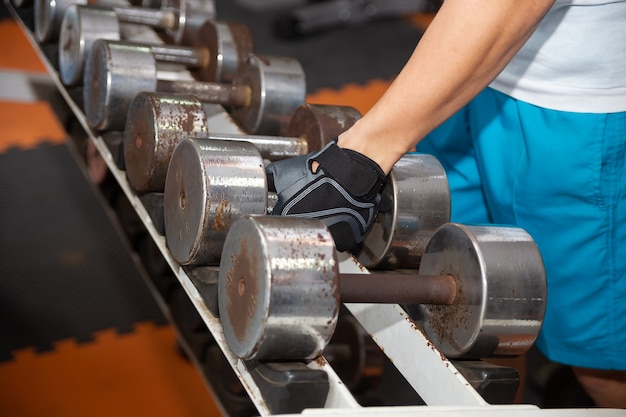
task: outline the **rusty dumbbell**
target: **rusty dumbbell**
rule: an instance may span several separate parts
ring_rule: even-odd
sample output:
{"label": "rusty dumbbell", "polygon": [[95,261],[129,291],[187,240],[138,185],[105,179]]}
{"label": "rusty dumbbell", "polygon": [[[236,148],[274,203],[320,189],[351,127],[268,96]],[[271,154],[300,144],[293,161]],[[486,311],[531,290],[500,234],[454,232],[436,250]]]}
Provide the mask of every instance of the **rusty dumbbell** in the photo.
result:
{"label": "rusty dumbbell", "polygon": [[139,192],[163,192],[168,165],[176,145],[185,138],[203,138],[251,142],[256,146],[263,158],[270,160],[276,160],[305,154],[320,149],[360,118],[360,113],[352,107],[342,106],[304,104],[297,108],[289,119],[284,136],[270,136],[243,134],[219,134],[211,131],[205,109],[206,104],[193,96],[176,94],[142,92],[138,94],[133,101],[128,112],[124,134],[124,153],[127,176],[132,187]]}
{"label": "rusty dumbbell", "polygon": [[[198,139],[181,140],[173,152],[167,172],[164,193],[164,218],[166,242],[174,258],[183,265],[216,265],[220,259],[224,239],[231,225],[240,217],[247,214],[263,215],[270,212],[275,202],[275,194],[269,194],[263,159],[256,145],[245,141]],[[364,261],[386,259],[388,254],[403,252],[412,254],[401,261],[416,260],[423,253],[426,237],[431,235],[434,229],[448,220],[449,212],[449,190],[447,180],[442,167],[435,158],[429,155],[407,154],[395,164],[387,180],[384,191],[393,199],[390,210],[395,213],[384,214],[386,220],[392,220],[397,223],[386,225],[390,234],[382,237],[384,244],[367,243],[371,235],[366,235],[364,247],[374,247],[380,252],[376,257],[368,256]],[[374,233],[371,238],[379,240],[380,236]],[[400,262],[399,267],[408,266]]]}
{"label": "rusty dumbbell", "polygon": [[[213,1],[207,0],[194,1],[190,0],[163,0],[159,8],[153,8],[132,6],[124,0],[100,0],[93,2],[96,6],[109,8],[114,11],[117,18],[120,22],[146,26],[162,31],[172,38],[175,43],[186,44],[194,37],[197,30],[204,22],[215,18],[215,6]],[[35,36],[39,43],[56,41],[60,32],[61,24],[68,9],[73,5],[88,5],[88,0],[35,0],[34,18]]]}
{"label": "rusty dumbbell", "polygon": [[[127,41],[127,47],[137,46],[149,48],[157,63],[174,63],[186,67],[197,80],[205,81],[230,82],[241,64],[253,50],[252,34],[247,26],[241,23],[206,20],[197,30],[191,46],[160,44],[150,44]],[[83,80],[83,69],[93,43],[98,39],[121,40],[120,22],[117,9],[92,6],[71,5],[67,10],[61,24],[59,39],[59,71],[63,83],[69,86],[81,84]]]}
{"label": "rusty dumbbell", "polygon": [[532,346],[540,329],[545,311],[546,295],[545,271],[542,258],[533,239],[523,229],[500,226],[467,226],[450,222],[441,226],[429,240],[418,273],[340,273],[332,236],[320,220],[273,216],[244,216],[232,225],[225,241],[221,258],[218,288],[219,312],[225,339],[233,353],[242,359],[273,360],[313,359],[319,355],[333,335],[341,303],[385,303],[418,304],[422,310],[421,319],[426,334],[448,358],[468,357],[479,358],[522,354]]}
{"label": "rusty dumbbell", "polygon": [[197,97],[200,101],[223,105],[230,109],[231,116],[247,133],[275,134],[284,126],[295,109],[306,101],[306,86],[304,70],[297,60],[290,58],[250,54],[231,83],[171,80],[160,78],[151,48],[127,45],[123,42],[98,39],[94,43],[85,65],[83,96],[84,110],[89,126],[101,130],[123,130],[130,105],[139,92],[161,92],[191,94]]}

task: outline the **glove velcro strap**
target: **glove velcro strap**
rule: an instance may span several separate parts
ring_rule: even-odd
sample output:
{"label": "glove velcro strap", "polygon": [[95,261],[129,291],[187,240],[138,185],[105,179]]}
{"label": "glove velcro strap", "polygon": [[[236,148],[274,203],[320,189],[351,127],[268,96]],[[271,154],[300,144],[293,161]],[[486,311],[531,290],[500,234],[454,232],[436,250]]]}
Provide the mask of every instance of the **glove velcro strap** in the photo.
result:
{"label": "glove velcro strap", "polygon": [[331,142],[320,152],[311,159],[318,162],[326,174],[335,179],[341,184],[353,195],[357,197],[365,197],[369,199],[373,198],[380,191],[386,180],[384,173],[377,163],[365,156],[353,150],[339,148],[334,142]]}

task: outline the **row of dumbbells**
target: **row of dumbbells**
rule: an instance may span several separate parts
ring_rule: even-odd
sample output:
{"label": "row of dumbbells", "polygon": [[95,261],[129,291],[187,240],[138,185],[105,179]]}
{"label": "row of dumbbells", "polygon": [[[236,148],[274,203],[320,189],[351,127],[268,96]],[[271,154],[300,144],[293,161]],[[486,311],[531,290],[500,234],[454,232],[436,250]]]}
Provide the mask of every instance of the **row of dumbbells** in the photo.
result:
{"label": "row of dumbbells", "polygon": [[[353,109],[309,104],[300,106],[291,118],[292,137],[241,135],[209,135],[201,138],[181,132],[163,114],[173,115],[181,106],[154,93],[141,93],[135,101],[142,100],[140,119],[150,128],[138,132],[139,123],[125,132],[124,145],[127,177],[134,188],[163,195],[164,234],[170,253],[179,263],[189,268],[218,265],[220,269],[217,303],[225,337],[234,353],[244,359],[273,360],[303,360],[318,356],[333,335],[341,302],[399,303],[414,306],[407,307],[422,324],[430,339],[450,358],[464,357],[517,356],[530,348],[540,329],[545,309],[545,273],[538,249],[531,237],[521,229],[495,226],[471,227],[449,223],[450,199],[446,175],[438,161],[430,155],[406,154],[393,168],[384,190],[392,202],[392,209],[379,215],[356,258],[367,268],[386,270],[379,274],[340,275],[332,238],[321,222],[299,218],[269,216],[274,200],[267,183],[264,166],[270,160],[285,156],[276,150],[276,143],[302,144],[302,149],[312,149],[358,118]],[[185,105],[187,115],[194,109],[201,114],[202,104],[189,97]],[[171,104],[177,108],[159,112]],[[419,268],[419,274],[404,272]]]}
{"label": "row of dumbbells", "polygon": [[[399,270],[419,268],[420,274],[385,273],[355,277],[339,273],[332,238],[317,221],[262,216],[271,213],[273,199],[267,185],[264,167],[268,161],[314,152],[361,117],[352,107],[305,104],[306,86],[302,68],[294,59],[254,54],[252,38],[244,25],[224,24],[210,18],[197,27],[194,46],[138,44],[119,40],[119,31],[115,27],[121,16],[151,16],[156,21],[163,9],[120,7],[99,8],[73,5],[67,8],[59,28],[59,58],[61,78],[68,87],[82,83],[84,108],[89,124],[97,130],[124,130],[124,165],[129,182],[138,194],[162,193],[164,230],[167,245],[176,261],[188,267],[220,265],[219,306],[226,339],[234,353],[245,359],[309,359],[319,354],[334,331],[340,301],[391,302],[422,306],[415,312],[431,339],[448,357],[518,355],[530,347],[540,328],[545,307],[545,275],[539,253],[531,238],[521,229],[490,227],[475,228],[449,224],[450,199],[446,176],[438,160],[427,155],[407,154],[394,166],[384,191],[393,203],[390,211],[381,213],[357,257],[366,268]],[[223,104],[246,134],[228,135],[211,132],[204,104]],[[157,61],[181,64],[192,70],[197,80],[185,81],[159,79]],[[103,37],[107,29],[111,38]]]}
{"label": "row of dumbbells", "polygon": [[[174,149],[183,138],[209,138],[253,143],[263,159],[261,164],[254,161],[249,165],[256,172],[245,177],[260,176],[259,167],[266,161],[300,155],[320,149],[335,136],[352,125],[361,116],[353,107],[304,104],[306,90],[304,73],[297,61],[284,57],[259,56],[252,53],[252,38],[248,29],[242,24],[223,24],[207,18],[195,33],[204,46],[187,47],[168,45],[149,45],[105,40],[104,35],[118,36],[117,22],[123,13],[138,15],[137,10],[143,10],[145,15],[157,11],[139,8],[78,6],[74,4],[66,7],[59,31],[59,71],[66,85],[73,85],[80,80],[75,74],[84,72],[84,109],[91,126],[124,131],[124,165],[131,185],[138,193],[163,192],[167,170]],[[435,159],[416,155],[404,158],[415,163],[403,161],[394,170],[389,192],[403,192],[408,196],[416,183],[429,186],[430,199],[418,199],[416,194],[405,204],[406,210],[424,214],[420,222],[420,230],[425,236],[449,217],[449,199],[443,171]],[[184,59],[205,70],[210,66],[197,63],[231,62],[235,64],[221,66],[221,72],[214,66],[210,75],[196,76],[201,79],[232,80],[230,85],[195,81],[183,82],[158,80],[155,61],[180,62]],[[424,236],[413,244],[416,248],[407,252],[405,244],[401,253],[394,253],[395,247],[387,245],[394,234],[382,230],[385,252],[374,242],[365,253],[374,259],[364,262],[368,268],[384,263],[392,267],[416,266],[425,241]],[[272,136],[228,135],[211,132],[203,104],[216,102],[238,108],[230,113],[246,132],[269,132]],[[252,192],[249,179],[244,187],[228,184],[223,187],[223,201],[237,200],[240,190],[251,196],[245,205],[251,206],[251,201],[267,194],[265,183]],[[215,261],[220,255],[219,245],[214,249],[189,249],[205,255],[176,257],[182,264],[200,264]],[[265,212],[269,202],[263,201],[260,208],[257,200],[255,209],[240,210],[244,213]],[[193,240],[200,246],[207,240],[200,236]],[[234,155],[229,149],[222,154]],[[285,136],[274,136],[279,131]],[[48,5],[55,1],[45,0]]]}
{"label": "row of dumbbells", "polygon": [[[63,20],[68,9],[74,6],[82,6],[90,4],[100,9],[115,13],[118,21],[115,25],[118,29],[120,24],[129,23],[135,25],[145,25],[163,33],[175,43],[180,44],[189,43],[195,36],[195,32],[204,22],[215,18],[215,6],[213,0],[139,0],[128,2],[124,0],[99,0],[94,2],[86,0],[13,0],[15,8],[19,8],[34,5],[34,34],[37,41],[41,43],[54,42],[58,40],[61,30]],[[108,30],[112,31],[113,27]]]}
{"label": "row of dumbbells", "polygon": [[[236,353],[247,359],[305,359],[319,354],[333,333],[339,306],[319,305],[320,300],[333,303],[362,301],[403,303],[421,306],[414,310],[431,338],[448,357],[473,356],[479,357],[519,355],[531,346],[541,325],[545,304],[545,275],[540,255],[532,239],[521,229],[492,227],[473,228],[449,225],[450,200],[446,176],[439,162],[429,155],[409,154],[394,166],[384,191],[393,203],[391,211],[381,213],[357,257],[369,269],[420,269],[420,276],[408,274],[361,276],[347,288],[362,290],[361,295],[337,294],[338,282],[350,282],[337,273],[332,240],[320,223],[313,226],[315,233],[305,230],[306,220],[273,217],[263,220],[259,217],[270,212],[273,201],[266,182],[264,166],[267,160],[284,157],[285,153],[276,150],[300,143],[302,150],[316,148],[359,118],[354,109],[309,104],[299,107],[292,117],[288,129],[294,135],[290,137],[210,135],[206,138],[195,138],[165,115],[173,116],[183,106],[185,113],[203,116],[202,103],[188,96],[185,103],[153,93],[142,93],[136,98],[139,117],[131,110],[128,117],[137,121],[125,134],[124,144],[128,178],[134,188],[147,192],[163,192],[165,238],[171,253],[178,262],[189,267],[220,265],[219,306],[227,340]],[[275,233],[255,235],[256,221],[269,221]],[[323,236],[324,245],[313,242],[313,249],[327,248],[323,255],[313,253],[306,236]],[[253,320],[243,320],[251,328],[232,330],[241,326],[242,311],[252,312]],[[283,307],[270,307],[258,300],[282,300]],[[284,317],[295,318],[285,337]],[[273,349],[257,346],[257,342],[273,340]],[[278,267],[266,267],[277,259],[286,260]],[[239,267],[236,273],[230,270],[235,258]],[[242,252],[241,240],[253,247]],[[329,265],[314,264],[320,259],[327,259]],[[228,238],[240,240],[225,247]],[[284,337],[268,336],[277,330]],[[296,317],[305,317],[304,323],[297,324]],[[232,276],[238,276],[239,284],[233,284]],[[231,230],[240,220],[244,225]],[[245,350],[236,346],[240,343],[246,344]],[[430,275],[444,275],[433,280]],[[240,342],[235,335],[246,339]]]}
{"label": "row of dumbbells", "polygon": [[[306,98],[306,83],[304,71],[298,61],[293,58],[255,54],[251,32],[247,26],[236,22],[223,22],[216,20],[213,3],[206,2],[201,5],[190,0],[164,0],[160,8],[154,8],[123,5],[117,0],[112,3],[104,0],[94,5],[81,4],[82,0],[35,0],[35,36],[41,43],[58,42],[58,69],[61,80],[68,88],[78,87],[82,89],[83,110],[90,126],[95,130],[123,130],[128,107],[138,92],[163,92],[192,94],[205,103],[221,104],[226,108],[243,131],[250,133],[277,134],[285,125],[289,116]],[[123,24],[148,26],[160,31],[170,43],[147,43],[124,39]],[[169,66],[188,69],[192,76],[192,80],[172,78],[162,68]]]}

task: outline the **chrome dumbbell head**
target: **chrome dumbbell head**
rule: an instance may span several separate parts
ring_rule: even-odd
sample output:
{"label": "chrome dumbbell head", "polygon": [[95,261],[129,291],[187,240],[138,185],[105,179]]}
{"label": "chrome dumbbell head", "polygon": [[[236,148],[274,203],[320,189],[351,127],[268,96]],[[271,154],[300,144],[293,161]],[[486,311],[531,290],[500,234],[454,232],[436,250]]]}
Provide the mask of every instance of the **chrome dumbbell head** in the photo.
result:
{"label": "chrome dumbbell head", "polygon": [[444,168],[435,156],[424,154],[409,154],[396,163],[389,176],[383,192],[385,200],[394,202],[391,210],[380,212],[356,255],[360,262],[370,269],[418,268],[428,241],[439,227],[450,221],[451,204],[448,180]]}
{"label": "chrome dumbbell head", "polygon": [[119,40],[119,22],[113,10],[91,6],[71,5],[67,10],[61,24],[59,38],[59,70],[62,82],[69,87],[82,83],[84,64],[94,41],[100,39]]}
{"label": "chrome dumbbell head", "polygon": [[125,119],[128,112],[129,105],[137,94],[142,91],[155,91],[157,85],[156,70],[156,62],[149,48],[133,46],[129,47],[122,43],[99,39],[94,42],[84,68],[83,109],[89,125],[96,129],[123,130]]}
{"label": "chrome dumbbell head", "polygon": [[34,0],[34,30],[37,41],[41,43],[56,41],[58,37],[61,23],[65,15],[66,10],[73,4],[82,5],[87,4],[87,0]]}
{"label": "chrome dumbbell head", "polygon": [[248,142],[243,142],[197,139],[184,139],[176,147],[171,159],[167,173],[164,191],[164,215],[166,242],[173,257],[182,265],[214,265],[220,260],[223,241],[232,222],[245,214],[265,214],[268,206],[268,189],[263,160],[255,146]]}

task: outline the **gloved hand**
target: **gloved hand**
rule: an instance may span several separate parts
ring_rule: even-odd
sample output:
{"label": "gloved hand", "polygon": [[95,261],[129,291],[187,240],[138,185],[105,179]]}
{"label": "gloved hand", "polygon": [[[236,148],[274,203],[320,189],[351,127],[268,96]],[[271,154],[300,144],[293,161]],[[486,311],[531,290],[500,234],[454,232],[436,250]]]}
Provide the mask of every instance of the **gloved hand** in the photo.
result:
{"label": "gloved hand", "polygon": [[[386,180],[385,174],[377,164],[367,157],[353,150],[339,148],[335,141],[330,141],[321,151],[302,156],[279,161],[270,164],[266,167],[269,189],[277,192],[278,200],[271,214],[317,218],[323,221],[329,229],[335,241],[336,248],[340,251],[354,251],[361,242],[372,224],[378,212],[382,189]],[[315,160],[320,164],[314,173],[312,165]]]}

